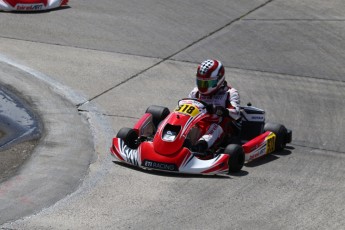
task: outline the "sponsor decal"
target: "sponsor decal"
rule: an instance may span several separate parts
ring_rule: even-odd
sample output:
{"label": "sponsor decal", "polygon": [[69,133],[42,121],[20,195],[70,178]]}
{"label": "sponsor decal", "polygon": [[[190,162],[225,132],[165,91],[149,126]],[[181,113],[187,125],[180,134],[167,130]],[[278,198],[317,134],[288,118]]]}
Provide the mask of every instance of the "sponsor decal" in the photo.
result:
{"label": "sponsor decal", "polygon": [[257,158],[265,154],[266,152],[265,153],[265,148],[263,148],[266,146],[262,146],[264,147],[262,148],[259,150],[258,151],[258,152],[250,156],[249,160],[252,160]]}
{"label": "sponsor decal", "polygon": [[263,116],[252,116],[252,119],[261,120],[265,119],[264,118]]}
{"label": "sponsor decal", "polygon": [[142,164],[143,167],[151,168],[160,170],[171,171],[178,171],[177,166],[175,164],[167,163],[156,162],[154,161],[144,160]]}
{"label": "sponsor decal", "polygon": [[201,98],[203,101],[206,100],[215,101],[213,100],[223,101],[226,96],[227,98],[227,94],[225,95],[219,95],[207,96],[205,95],[201,96]]}
{"label": "sponsor decal", "polygon": [[25,11],[23,10],[30,11],[42,10],[44,6],[43,4],[17,4],[16,6],[16,10]]}

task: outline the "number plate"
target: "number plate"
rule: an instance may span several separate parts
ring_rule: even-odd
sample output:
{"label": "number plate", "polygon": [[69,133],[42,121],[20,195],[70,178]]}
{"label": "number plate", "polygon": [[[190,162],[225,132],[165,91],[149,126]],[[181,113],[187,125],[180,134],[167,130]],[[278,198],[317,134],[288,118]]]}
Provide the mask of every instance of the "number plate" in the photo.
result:
{"label": "number plate", "polygon": [[197,115],[198,113],[199,115],[199,110],[196,106],[189,104],[184,104],[180,106],[175,109],[176,112],[179,112],[193,117]]}
{"label": "number plate", "polygon": [[272,133],[268,135],[266,139],[267,144],[266,153],[266,154],[269,153],[273,152],[275,150],[275,146],[276,136],[274,133]]}

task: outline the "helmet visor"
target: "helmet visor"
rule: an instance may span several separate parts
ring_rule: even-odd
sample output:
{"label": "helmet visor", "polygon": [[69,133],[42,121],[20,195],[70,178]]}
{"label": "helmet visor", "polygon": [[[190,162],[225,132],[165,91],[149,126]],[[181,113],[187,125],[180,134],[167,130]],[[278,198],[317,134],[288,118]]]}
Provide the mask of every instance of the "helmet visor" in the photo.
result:
{"label": "helmet visor", "polygon": [[205,80],[197,79],[197,86],[199,90],[203,92],[203,91],[207,91],[208,89],[216,87],[217,85],[218,80],[217,79],[209,80]]}

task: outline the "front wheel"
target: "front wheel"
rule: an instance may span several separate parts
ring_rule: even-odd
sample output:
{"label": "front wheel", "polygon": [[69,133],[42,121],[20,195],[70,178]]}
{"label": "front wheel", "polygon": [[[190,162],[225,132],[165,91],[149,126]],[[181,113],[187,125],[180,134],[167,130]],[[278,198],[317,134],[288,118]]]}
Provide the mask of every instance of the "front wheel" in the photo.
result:
{"label": "front wheel", "polygon": [[244,164],[245,158],[244,152],[242,146],[237,144],[231,144],[227,146],[224,152],[224,154],[228,154],[229,156],[229,163],[228,161],[229,167],[229,172],[232,173],[239,172],[242,168]]}
{"label": "front wheel", "polygon": [[153,105],[152,105],[147,108],[146,113],[148,113],[152,114],[153,123],[156,128],[158,128],[159,123],[165,119],[170,113],[169,109],[165,107]]}
{"label": "front wheel", "polygon": [[127,146],[132,149],[134,149],[138,148],[138,135],[133,129],[129,128],[121,128],[117,134],[116,137],[122,139]]}

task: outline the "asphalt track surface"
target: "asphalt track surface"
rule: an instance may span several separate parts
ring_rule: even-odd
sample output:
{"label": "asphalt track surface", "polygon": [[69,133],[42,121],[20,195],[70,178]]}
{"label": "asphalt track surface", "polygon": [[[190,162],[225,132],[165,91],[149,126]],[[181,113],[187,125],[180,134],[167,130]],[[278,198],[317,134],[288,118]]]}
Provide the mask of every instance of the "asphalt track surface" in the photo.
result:
{"label": "asphalt track surface", "polygon": [[[147,0],[125,1],[97,0],[73,0],[68,8],[42,13],[0,13],[0,82],[18,88],[29,100],[42,117],[45,127],[45,134],[29,160],[14,177],[0,185],[0,223],[2,229],[343,229],[345,225],[345,152],[343,146],[345,134],[344,116],[345,112],[345,4],[343,0],[293,0],[189,1]],[[293,131],[293,141],[285,151],[270,155],[245,166],[241,173],[226,177],[173,175],[162,173],[151,173],[113,163],[109,151],[112,136],[122,127],[133,125],[149,105],[156,104],[174,108],[178,99],[185,97],[194,86],[194,75],[197,63],[207,58],[220,58],[226,67],[226,78],[241,93],[242,105],[248,102],[267,111],[267,120],[283,123]]]}

